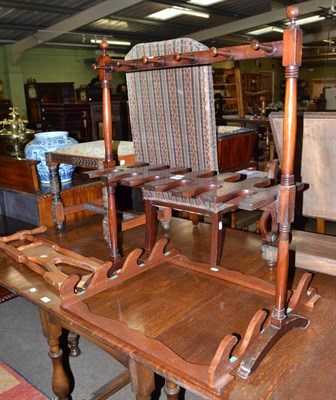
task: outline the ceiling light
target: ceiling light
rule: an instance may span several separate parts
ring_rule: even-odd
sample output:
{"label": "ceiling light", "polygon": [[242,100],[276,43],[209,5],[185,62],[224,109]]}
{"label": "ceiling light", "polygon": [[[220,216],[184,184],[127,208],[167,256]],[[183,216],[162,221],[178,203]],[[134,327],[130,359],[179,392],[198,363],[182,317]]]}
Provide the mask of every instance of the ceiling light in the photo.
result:
{"label": "ceiling light", "polygon": [[274,32],[278,32],[283,33],[284,31],[284,29],[278,27],[270,26],[268,27],[262,28],[252,31],[251,31],[246,34],[255,35],[261,35],[267,33]]}
{"label": "ceiling light", "polygon": [[104,40],[105,41],[109,44],[116,45],[126,46],[130,46],[131,44],[131,42],[127,41],[115,40],[97,39],[91,39],[90,41],[91,43],[95,43],[99,44],[100,43]]}
{"label": "ceiling light", "polygon": [[[324,20],[326,18],[323,16],[317,15],[313,15],[315,16],[312,16],[296,20],[296,24],[298,25],[302,25],[311,23]],[[290,22],[286,22],[286,25],[290,25],[292,23]]]}
{"label": "ceiling light", "polygon": [[187,8],[179,7],[177,7],[173,6],[175,7],[170,7],[155,13],[149,15],[146,17],[150,18],[162,20],[167,20],[175,17],[181,15],[190,15],[203,18],[209,18],[209,14],[192,10]]}
{"label": "ceiling light", "polygon": [[212,5],[219,2],[224,1],[222,0],[189,0],[188,3],[203,6],[207,6]]}

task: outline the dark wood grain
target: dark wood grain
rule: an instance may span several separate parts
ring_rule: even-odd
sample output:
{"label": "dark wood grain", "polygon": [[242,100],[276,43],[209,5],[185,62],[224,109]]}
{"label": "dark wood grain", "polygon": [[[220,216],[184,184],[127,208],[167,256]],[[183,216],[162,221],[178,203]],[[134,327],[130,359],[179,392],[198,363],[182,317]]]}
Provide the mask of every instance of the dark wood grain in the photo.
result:
{"label": "dark wood grain", "polygon": [[[316,305],[314,311],[301,305],[298,311],[308,316],[311,322],[307,330],[289,332],[271,351],[248,381],[237,378],[225,389],[221,398],[259,399],[293,399],[308,398],[312,400],[332,399],[336,389],[335,381],[331,378],[336,372],[333,360],[336,355],[333,333],[336,328],[334,306],[336,301],[335,284],[336,278],[316,273],[314,279],[314,286],[318,287],[322,298]],[[182,288],[168,287],[162,316],[168,329],[157,337],[162,341],[174,347],[177,352],[183,352],[188,359],[207,362],[214,353],[221,338],[228,332],[242,333],[246,327],[246,321],[262,303],[266,305],[271,300],[271,296],[256,295],[247,289],[237,289],[234,285],[220,284],[217,294],[211,300],[206,292],[208,285],[206,278],[199,288],[193,280],[189,282],[185,277],[191,274],[187,271],[185,276],[177,277],[176,285],[183,282],[188,286],[186,297],[195,286],[196,293],[205,294],[203,302],[198,300],[197,322],[188,316],[173,327],[169,327],[169,313],[174,313],[174,307],[178,313],[179,305],[174,295],[175,289],[180,290],[183,296]],[[79,319],[69,318],[67,312],[60,310],[59,297],[54,289],[45,285],[41,278],[23,265],[19,265],[0,252],[0,282],[5,283],[7,287],[16,287],[19,292],[52,315],[54,321],[66,327],[71,325],[71,329],[92,341],[126,364],[125,359],[106,343],[103,333],[99,329],[92,331],[89,323]],[[274,274],[264,269],[259,250],[261,239],[258,235],[228,229],[221,265],[262,278],[271,283],[274,281]],[[62,246],[74,249],[84,255],[94,255],[102,259],[109,256],[101,230],[101,217],[94,216],[77,223],[73,222],[68,224],[61,233],[51,228],[42,236],[56,241]],[[171,239],[168,248],[179,247],[184,254],[198,261],[207,261],[210,226],[202,223],[195,229],[193,237],[185,233],[190,231],[191,222],[186,220],[173,219],[170,235]],[[144,238],[144,226],[125,232],[125,250],[128,254],[133,247],[142,246]],[[145,294],[149,295],[154,293],[161,276],[153,270],[148,277],[142,277],[144,284],[151,277],[156,276],[155,285],[147,287]],[[291,265],[294,286],[303,272],[301,269],[293,270]],[[163,275],[163,286],[166,278],[176,267],[169,267]],[[44,296],[50,297],[51,302],[45,304],[39,299]],[[159,323],[153,317],[151,329],[155,335],[155,325]],[[138,318],[138,327],[145,314],[136,314],[134,318]],[[132,314],[125,307],[126,317],[132,322]],[[159,229],[158,237],[167,236],[167,232]],[[210,318],[213,312],[223,316],[217,319]],[[31,287],[37,287],[37,294],[28,292]],[[146,296],[138,293],[139,299],[146,300]],[[130,300],[124,295],[125,306]]]}

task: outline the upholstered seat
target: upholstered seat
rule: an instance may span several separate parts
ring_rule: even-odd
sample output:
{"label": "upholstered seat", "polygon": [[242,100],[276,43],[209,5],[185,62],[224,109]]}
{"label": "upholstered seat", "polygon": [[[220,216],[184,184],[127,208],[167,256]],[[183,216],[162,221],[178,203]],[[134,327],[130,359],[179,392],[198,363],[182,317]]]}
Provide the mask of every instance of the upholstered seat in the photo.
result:
{"label": "upholstered seat", "polygon": [[[99,159],[104,160],[105,156],[105,148],[103,139],[98,141],[86,142],[64,147],[56,150],[55,153],[61,154],[69,156],[92,157]],[[113,151],[114,155],[120,158],[126,155],[130,155],[134,154],[134,149],[133,142],[129,141],[113,141]]]}

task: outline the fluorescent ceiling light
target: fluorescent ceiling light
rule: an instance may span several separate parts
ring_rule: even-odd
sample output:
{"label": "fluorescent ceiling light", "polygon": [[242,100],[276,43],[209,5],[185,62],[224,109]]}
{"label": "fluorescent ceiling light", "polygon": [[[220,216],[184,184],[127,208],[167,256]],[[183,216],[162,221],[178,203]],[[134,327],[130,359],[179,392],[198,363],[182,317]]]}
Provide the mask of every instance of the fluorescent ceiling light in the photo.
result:
{"label": "fluorescent ceiling light", "polygon": [[175,17],[181,15],[190,15],[203,18],[209,18],[209,14],[192,10],[187,8],[173,6],[175,7],[170,7],[155,13],[149,15],[146,17],[150,18],[162,20],[167,20]]}
{"label": "fluorescent ceiling light", "polygon": [[188,3],[203,6],[207,6],[212,5],[219,2],[224,1],[222,0],[189,0]]}
{"label": "fluorescent ceiling light", "polygon": [[270,26],[268,27],[262,28],[252,31],[251,31],[246,34],[255,35],[261,35],[267,33],[274,32],[278,32],[283,33],[284,31],[284,29],[278,27]]}
{"label": "fluorescent ceiling light", "polygon": [[95,43],[99,44],[100,43],[104,40],[105,41],[109,44],[115,45],[119,45],[130,46],[131,44],[131,42],[125,41],[115,40],[97,39],[91,39],[90,41],[91,43]]}
{"label": "fluorescent ceiling light", "polygon": [[[302,25],[315,22],[324,20],[326,18],[323,16],[315,15],[313,16],[304,18],[296,20],[296,24],[298,25]],[[290,25],[292,23],[290,22],[286,22],[286,25]]]}

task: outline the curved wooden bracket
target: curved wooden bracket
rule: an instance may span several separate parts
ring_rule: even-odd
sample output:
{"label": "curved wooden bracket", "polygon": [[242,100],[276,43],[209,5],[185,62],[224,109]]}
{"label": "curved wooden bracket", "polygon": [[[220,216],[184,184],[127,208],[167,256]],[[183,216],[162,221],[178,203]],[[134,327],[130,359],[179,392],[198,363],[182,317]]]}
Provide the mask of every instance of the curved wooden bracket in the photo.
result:
{"label": "curved wooden bracket", "polygon": [[230,365],[230,355],[232,351],[238,340],[236,336],[231,335],[227,335],[221,342],[211,363],[208,372],[209,385],[212,387],[215,387],[219,389],[223,387],[230,381],[233,379],[233,376],[229,374],[234,367]]}
{"label": "curved wooden bracket", "polygon": [[265,321],[267,317],[267,312],[264,310],[258,310],[255,314],[250,322],[245,334],[244,338],[240,343],[234,355],[237,359],[238,360],[243,356],[246,350],[250,344],[251,343],[259,336],[262,328],[262,325]]}
{"label": "curved wooden bracket", "polygon": [[258,310],[251,320],[245,334],[244,338],[237,347],[237,351],[233,352],[238,339],[236,336],[228,335],[222,340],[210,365],[208,372],[209,381],[209,385],[217,389],[221,389],[231,381],[234,377],[229,373],[235,369],[249,346],[261,333],[261,328],[267,316],[266,310]]}
{"label": "curved wooden bracket", "polygon": [[160,238],[155,244],[146,262],[146,267],[149,264],[153,263],[157,264],[165,260],[167,257],[171,258],[172,257],[180,254],[179,250],[175,249],[172,249],[166,252],[165,253],[165,248],[168,242],[168,239],[164,238]]}
{"label": "curved wooden bracket", "polygon": [[298,305],[302,304],[312,308],[315,304],[321,297],[317,292],[316,288],[309,287],[309,283],[311,282],[312,278],[312,274],[308,273],[304,273],[299,282],[298,286],[294,291],[290,299],[288,307],[290,308],[290,311],[294,311]]}

